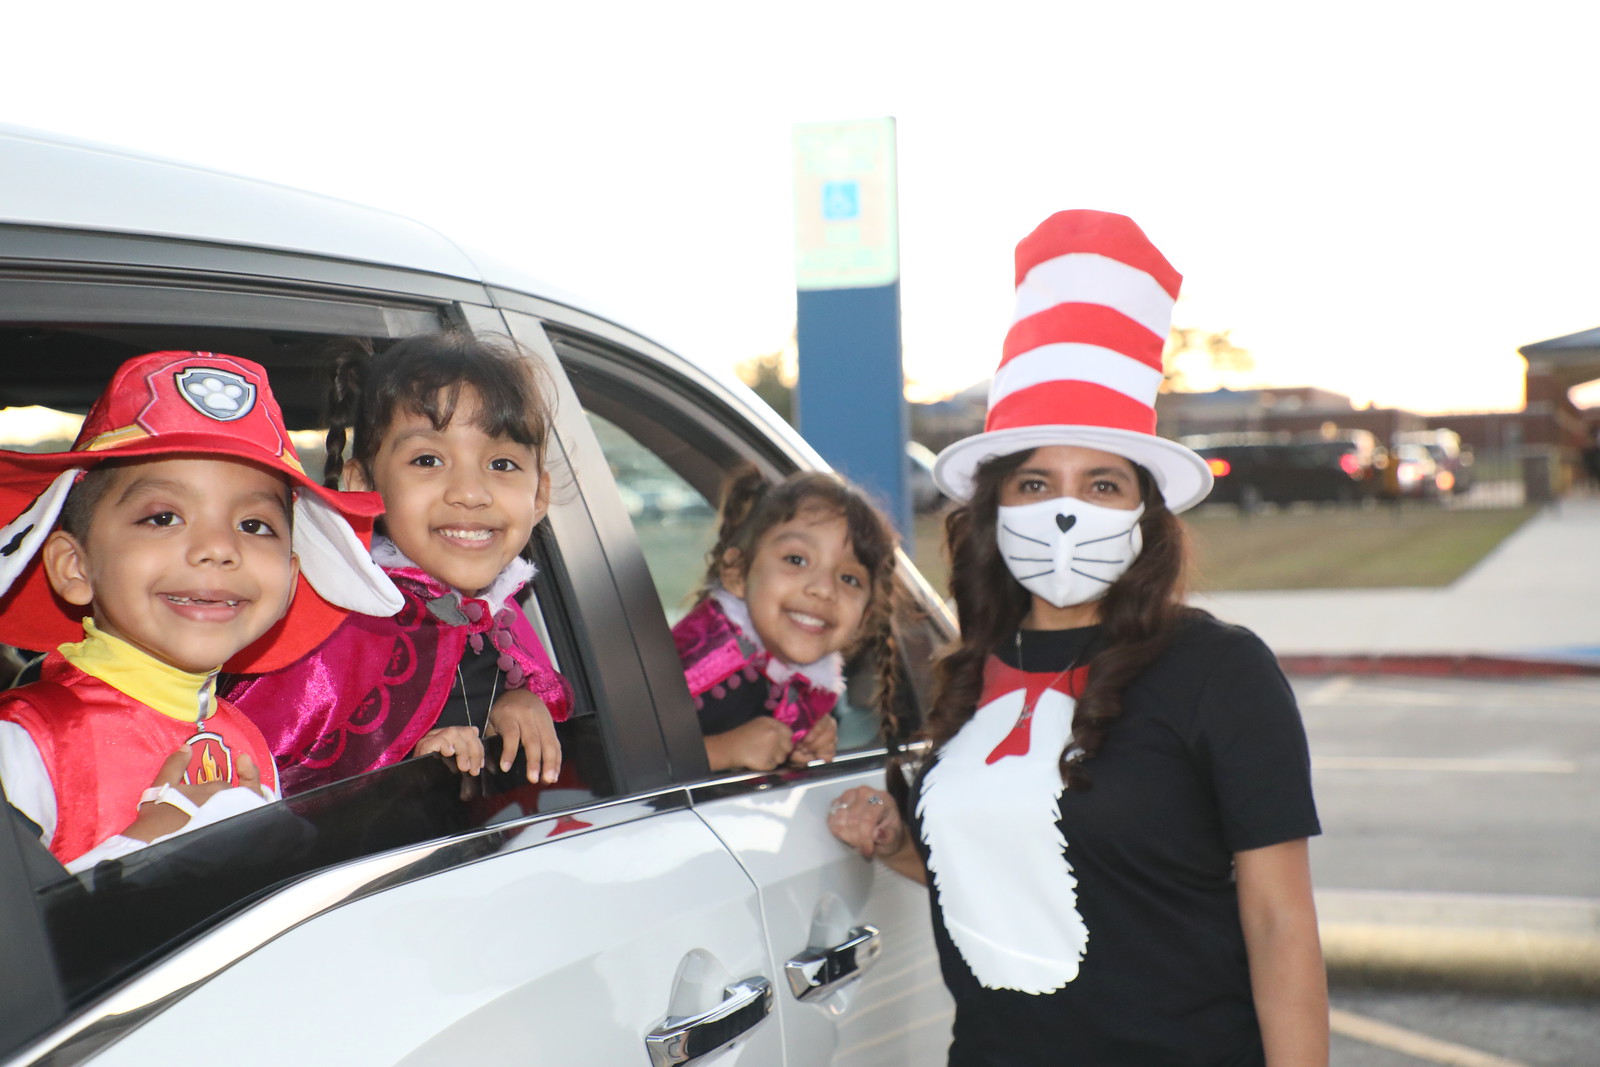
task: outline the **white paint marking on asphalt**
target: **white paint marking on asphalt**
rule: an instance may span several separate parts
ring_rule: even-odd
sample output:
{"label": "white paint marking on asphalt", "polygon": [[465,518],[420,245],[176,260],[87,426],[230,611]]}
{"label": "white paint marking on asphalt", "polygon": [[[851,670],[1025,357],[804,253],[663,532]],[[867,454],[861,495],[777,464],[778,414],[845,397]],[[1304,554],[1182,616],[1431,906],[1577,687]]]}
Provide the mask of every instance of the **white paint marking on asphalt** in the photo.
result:
{"label": "white paint marking on asphalt", "polygon": [[1302,706],[1316,706],[1337,704],[1353,684],[1353,679],[1347,674],[1334,677],[1320,685],[1301,702]]}
{"label": "white paint marking on asphalt", "polygon": [[1311,763],[1314,770],[1342,771],[1426,772],[1505,773],[1551,774],[1574,774],[1579,767],[1574,762],[1557,760],[1538,760],[1394,757],[1314,756]]}
{"label": "white paint marking on asphalt", "polygon": [[1461,707],[1463,703],[1460,697],[1452,693],[1438,692],[1420,688],[1416,689],[1395,688],[1361,683],[1344,703],[1351,704],[1432,707]]}
{"label": "white paint marking on asphalt", "polygon": [[1345,1011],[1334,1009],[1329,1012],[1332,1032],[1367,1044],[1389,1049],[1414,1058],[1451,1067],[1528,1067],[1523,1063],[1448,1042]]}

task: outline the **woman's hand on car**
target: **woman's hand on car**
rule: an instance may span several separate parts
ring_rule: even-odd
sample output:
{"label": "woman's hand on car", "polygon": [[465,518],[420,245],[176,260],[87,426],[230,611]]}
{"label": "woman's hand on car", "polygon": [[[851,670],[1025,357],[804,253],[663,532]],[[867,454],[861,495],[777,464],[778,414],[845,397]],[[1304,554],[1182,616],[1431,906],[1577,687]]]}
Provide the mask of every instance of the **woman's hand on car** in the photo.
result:
{"label": "woman's hand on car", "polygon": [[892,797],[884,791],[865,786],[858,786],[842,794],[829,806],[828,827],[836,838],[853,848],[866,859],[895,855],[907,846],[908,830]]}

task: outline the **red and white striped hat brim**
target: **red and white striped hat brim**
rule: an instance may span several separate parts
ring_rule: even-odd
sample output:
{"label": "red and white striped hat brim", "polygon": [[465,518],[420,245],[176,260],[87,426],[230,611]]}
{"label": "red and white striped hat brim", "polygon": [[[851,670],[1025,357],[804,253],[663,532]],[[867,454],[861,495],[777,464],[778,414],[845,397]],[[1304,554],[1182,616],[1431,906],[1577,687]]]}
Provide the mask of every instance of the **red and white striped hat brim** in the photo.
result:
{"label": "red and white striped hat brim", "polygon": [[1105,212],[1078,210],[1055,213],[1019,244],[1016,254],[1016,312],[991,389],[985,431],[952,444],[937,457],[933,477],[945,493],[963,502],[971,496],[976,468],[990,458],[1050,445],[1076,445],[1121,455],[1151,471],[1170,510],[1179,512],[1199,502],[1210,490],[1213,478],[1204,460],[1187,447],[1155,435],[1155,400],[1162,378],[1162,353],[1182,278],[1129,217]]}

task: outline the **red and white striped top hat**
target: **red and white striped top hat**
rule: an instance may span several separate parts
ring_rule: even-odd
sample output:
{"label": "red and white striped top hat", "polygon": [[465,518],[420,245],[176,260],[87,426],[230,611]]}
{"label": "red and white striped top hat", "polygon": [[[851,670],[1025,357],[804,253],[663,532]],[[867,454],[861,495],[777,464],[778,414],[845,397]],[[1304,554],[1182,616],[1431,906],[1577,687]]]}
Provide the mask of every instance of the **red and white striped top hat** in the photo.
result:
{"label": "red and white striped top hat", "polygon": [[1189,448],[1156,435],[1155,401],[1163,375],[1162,353],[1182,278],[1129,217],[1100,211],[1076,210],[1054,213],[1018,245],[1016,252],[1016,312],[991,389],[985,431],[950,445],[937,457],[933,474],[942,491],[963,502],[971,497],[975,469],[991,458],[1051,445],[1074,445],[1122,455],[1151,472],[1169,508],[1177,513],[1201,501],[1212,488],[1212,475],[1204,460]]}

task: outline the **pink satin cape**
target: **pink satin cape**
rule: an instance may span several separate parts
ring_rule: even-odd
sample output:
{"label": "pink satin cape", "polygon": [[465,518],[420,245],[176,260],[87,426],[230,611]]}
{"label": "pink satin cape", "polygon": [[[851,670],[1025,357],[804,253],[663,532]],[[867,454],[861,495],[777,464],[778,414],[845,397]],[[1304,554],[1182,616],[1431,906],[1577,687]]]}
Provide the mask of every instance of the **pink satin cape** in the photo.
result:
{"label": "pink satin cape", "polygon": [[392,618],[350,614],[336,631],[307,657],[280,671],[246,677],[232,687],[227,697],[261,728],[277,760],[285,796],[401,761],[436,723],[457,677],[457,668],[470,637],[496,629],[510,637],[509,645],[496,647],[520,669],[526,686],[543,700],[555,721],[565,721],[571,709],[571,688],[550,663],[542,644],[519,605],[509,599],[499,607],[463,596],[460,606],[479,605],[478,618],[460,625],[444,622],[427,609],[429,601],[454,592],[426,573],[412,568],[385,568],[405,598],[405,605]]}
{"label": "pink satin cape", "polygon": [[838,695],[813,684],[803,675],[796,673],[784,684],[775,683],[766,672],[771,656],[748,640],[714,600],[709,597],[698,604],[673,627],[672,633],[691,695],[699,701],[720,686],[741,684],[743,678],[769,686],[769,712],[773,717],[793,728],[793,740],[798,743],[822,717],[832,712],[838,702]]}

